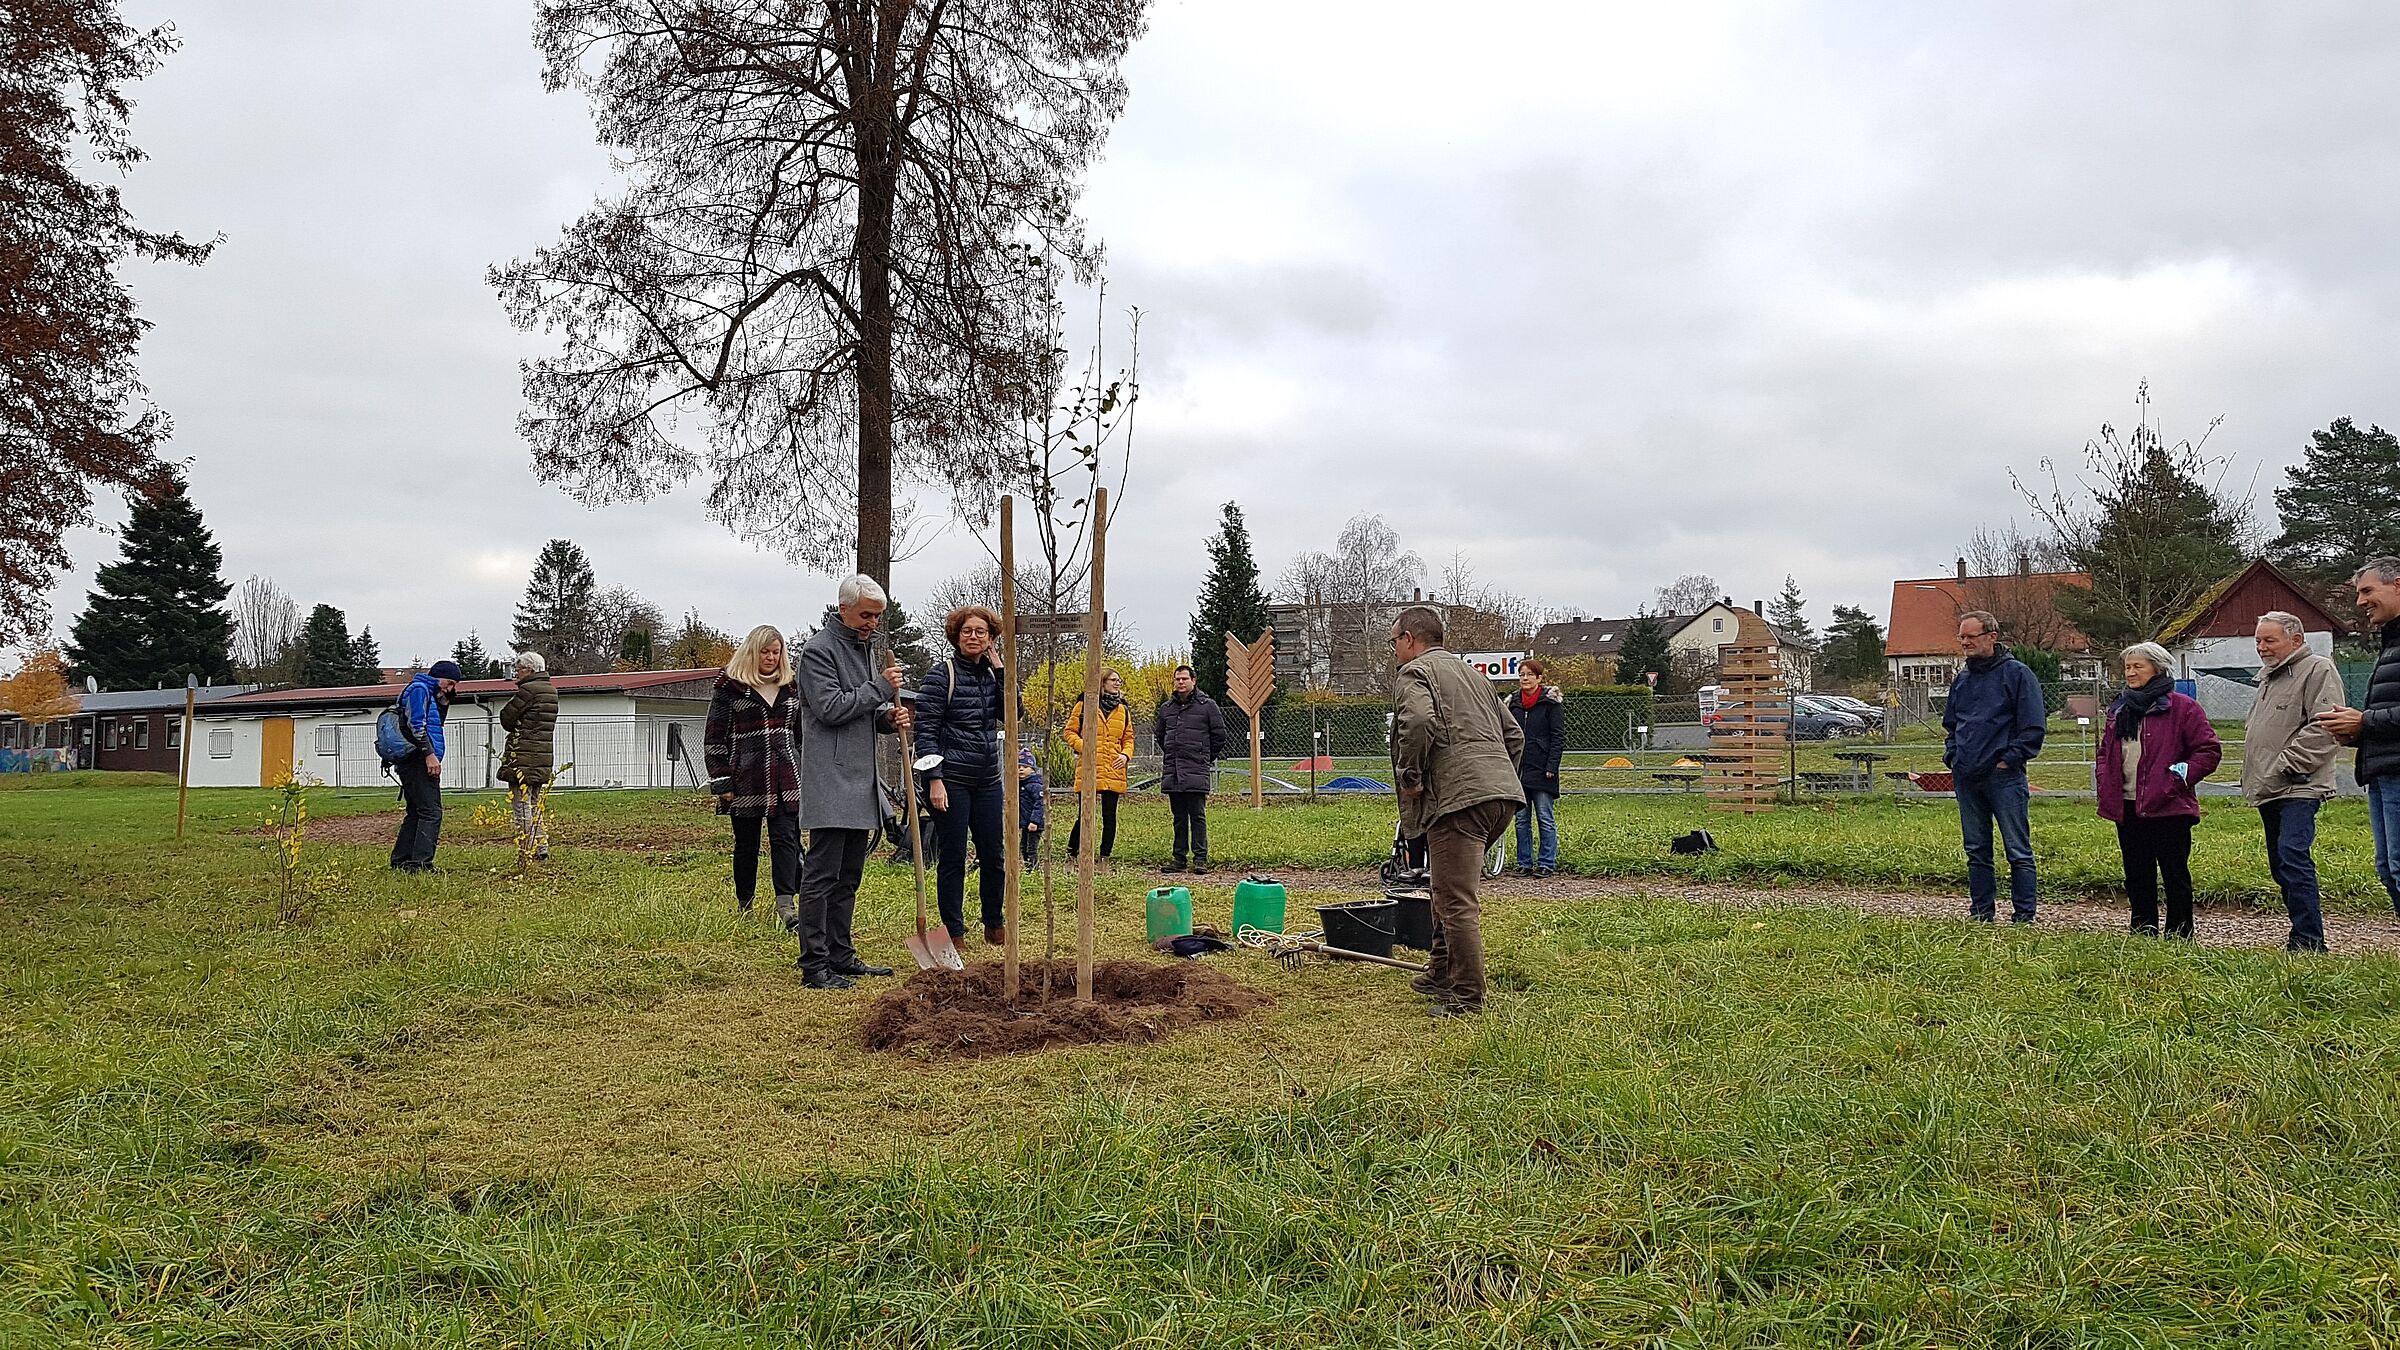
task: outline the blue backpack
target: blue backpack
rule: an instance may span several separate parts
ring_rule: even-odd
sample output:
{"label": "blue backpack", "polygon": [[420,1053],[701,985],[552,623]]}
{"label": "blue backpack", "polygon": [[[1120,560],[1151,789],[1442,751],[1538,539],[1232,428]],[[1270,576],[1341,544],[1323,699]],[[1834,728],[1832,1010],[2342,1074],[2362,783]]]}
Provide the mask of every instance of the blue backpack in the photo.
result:
{"label": "blue backpack", "polygon": [[382,764],[387,768],[426,750],[410,730],[406,713],[405,692],[379,715],[375,725],[375,746]]}

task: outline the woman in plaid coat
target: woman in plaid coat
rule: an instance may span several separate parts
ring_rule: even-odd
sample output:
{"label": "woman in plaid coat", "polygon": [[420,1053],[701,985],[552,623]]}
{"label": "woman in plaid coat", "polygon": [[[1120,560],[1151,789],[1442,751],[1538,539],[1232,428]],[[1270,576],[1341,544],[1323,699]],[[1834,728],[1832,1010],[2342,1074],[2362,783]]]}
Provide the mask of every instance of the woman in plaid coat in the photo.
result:
{"label": "woman in plaid coat", "polygon": [[734,840],[733,868],[737,907],[745,914],[752,910],[762,826],[769,845],[777,916],[788,929],[795,927],[801,869],[799,704],[782,636],[776,628],[763,625],[752,630],[732,656],[715,685],[705,731],[705,761],[721,811],[731,818]]}

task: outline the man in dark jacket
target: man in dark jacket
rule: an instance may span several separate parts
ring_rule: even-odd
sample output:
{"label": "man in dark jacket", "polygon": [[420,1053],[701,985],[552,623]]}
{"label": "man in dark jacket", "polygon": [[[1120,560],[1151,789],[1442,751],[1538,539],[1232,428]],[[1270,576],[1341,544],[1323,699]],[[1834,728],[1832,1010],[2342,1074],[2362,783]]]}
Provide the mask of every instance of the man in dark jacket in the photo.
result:
{"label": "man in dark jacket", "polygon": [[1942,717],[1947,735],[1945,761],[1952,773],[1969,873],[1971,919],[1987,923],[1996,919],[1997,884],[1991,848],[1996,824],[2010,870],[2012,923],[2032,923],[2036,912],[2036,868],[2030,839],[2028,766],[2043,746],[2047,718],[2038,678],[1999,642],[1999,622],[1989,613],[1971,610],[1960,618],[1956,637],[1967,662],[1952,684]]}
{"label": "man in dark jacket", "polygon": [[1546,685],[1546,668],[1537,658],[1527,657],[1519,664],[1519,691],[1505,702],[1523,734],[1525,743],[1518,773],[1526,804],[1516,815],[1515,867],[1519,876],[1552,876],[1557,865],[1558,840],[1554,814],[1565,742],[1563,696],[1556,687]]}
{"label": "man in dark jacket", "polygon": [[519,690],[502,709],[498,718],[507,735],[498,777],[510,787],[510,804],[519,842],[520,860],[529,855],[535,861],[548,860],[545,794],[554,766],[554,731],[559,703],[542,654],[529,650],[515,656],[514,674]]}
{"label": "man in dark jacket", "polygon": [[896,702],[902,671],[890,659],[880,672],[873,668],[873,644],[888,602],[882,587],[869,576],[855,575],[843,581],[822,628],[803,645],[793,665],[802,706],[801,827],[808,832],[797,917],[804,950],[798,960],[807,988],[835,990],[849,988],[856,977],[890,975],[892,969],[865,964],[856,953],[851,934],[856,897],[873,839],[884,820],[878,770],[878,732],[907,732],[912,714]]}
{"label": "man in dark jacket", "polygon": [[432,872],[443,816],[441,789],[442,758],[445,752],[444,710],[463,672],[457,662],[443,659],[413,677],[400,695],[402,733],[412,745],[422,747],[423,753],[406,755],[393,764],[406,808],[390,858],[391,868],[406,872]]}
{"label": "man in dark jacket", "polygon": [[2379,633],[2380,647],[2362,709],[2334,708],[2320,713],[2317,720],[2344,743],[2357,746],[2355,776],[2367,790],[2377,870],[2396,912],[2400,914],[2400,559],[2382,555],[2368,560],[2353,577],[2356,599],[2368,623]]}
{"label": "man in dark jacket", "polygon": [[1174,873],[1187,871],[1203,875],[1210,869],[1205,807],[1213,776],[1213,763],[1222,756],[1229,736],[1221,709],[1208,694],[1198,690],[1192,667],[1178,665],[1173,674],[1173,694],[1159,703],[1152,732],[1163,761],[1162,788],[1170,801],[1174,824],[1172,858],[1163,871]]}

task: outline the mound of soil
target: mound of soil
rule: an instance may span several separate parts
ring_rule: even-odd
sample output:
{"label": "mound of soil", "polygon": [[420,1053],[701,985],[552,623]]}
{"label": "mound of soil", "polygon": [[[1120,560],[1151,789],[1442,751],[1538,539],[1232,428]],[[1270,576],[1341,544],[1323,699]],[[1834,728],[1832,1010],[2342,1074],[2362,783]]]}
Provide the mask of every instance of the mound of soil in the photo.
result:
{"label": "mound of soil", "polygon": [[1234,1019],[1271,1005],[1271,999],[1198,962],[1158,963],[1113,959],[1095,965],[1093,1003],[1075,1003],[1075,963],[1051,962],[1052,998],[1047,1008],[1041,1003],[1042,962],[1025,962],[1020,967],[1020,995],[1013,1006],[1002,997],[1003,967],[997,962],[977,964],[963,971],[923,970],[870,1004],[860,1027],[860,1042],[870,1050],[901,1051],[936,1057],[983,1058],[1069,1045],[1152,1042],[1194,1024]]}

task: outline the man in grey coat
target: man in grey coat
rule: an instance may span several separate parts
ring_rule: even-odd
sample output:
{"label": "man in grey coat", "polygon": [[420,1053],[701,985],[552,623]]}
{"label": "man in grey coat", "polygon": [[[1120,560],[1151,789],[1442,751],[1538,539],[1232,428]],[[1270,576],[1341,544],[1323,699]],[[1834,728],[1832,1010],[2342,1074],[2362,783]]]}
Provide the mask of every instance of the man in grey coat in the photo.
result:
{"label": "man in grey coat", "polygon": [[2319,953],[2325,950],[2318,879],[2312,856],[2320,803],[2332,795],[2339,747],[2332,733],[2316,721],[2320,714],[2345,705],[2344,682],[2333,662],[2307,649],[2302,620],[2279,610],[2260,617],[2254,639],[2262,665],[2257,695],[2245,730],[2242,787],[2246,799],[2260,810],[2271,871],[2284,899],[2291,924],[2286,951]]}
{"label": "man in grey coat", "polygon": [[1404,836],[1426,838],[1434,928],[1428,972],[1411,983],[1433,1000],[1432,1016],[1445,1017],[1481,1012],[1486,991],[1477,889],[1487,848],[1510,826],[1525,801],[1518,776],[1526,739],[1516,720],[1500,709],[1487,679],[1446,648],[1442,615],[1428,606],[1412,606],[1397,615],[1391,635],[1398,676],[1395,685],[1391,755]]}
{"label": "man in grey coat", "polygon": [[873,667],[873,643],[888,602],[884,590],[871,577],[855,575],[842,582],[822,628],[801,646],[793,667],[802,709],[801,828],[808,833],[798,905],[803,951],[798,961],[809,989],[845,989],[858,977],[892,975],[892,968],[867,965],[859,959],[851,940],[857,890],[884,814],[878,776],[877,734],[908,730],[910,711],[896,702],[903,674],[895,662],[878,672]]}

